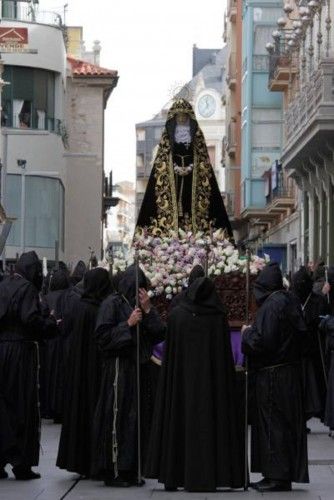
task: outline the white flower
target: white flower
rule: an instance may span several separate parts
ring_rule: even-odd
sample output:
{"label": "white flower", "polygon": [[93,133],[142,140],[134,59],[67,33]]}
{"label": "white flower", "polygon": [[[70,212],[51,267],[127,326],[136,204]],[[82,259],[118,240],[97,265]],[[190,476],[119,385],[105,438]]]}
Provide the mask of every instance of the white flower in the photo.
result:
{"label": "white flower", "polygon": [[173,296],[171,294],[167,294],[166,297],[167,300],[172,300]]}
{"label": "white flower", "polygon": [[165,289],[166,294],[171,294],[172,292],[172,287],[168,285]]}
{"label": "white flower", "polygon": [[215,265],[211,265],[208,270],[208,274],[211,275],[213,274],[216,269]]}
{"label": "white flower", "polygon": [[225,274],[226,273],[228,273],[232,272],[232,267],[228,265],[226,265],[224,269]]}
{"label": "white flower", "polygon": [[231,245],[227,246],[223,251],[223,255],[224,254],[228,257],[232,256],[234,252],[234,247]]}
{"label": "white flower", "polygon": [[214,275],[218,276],[222,274],[221,269],[217,269],[214,271]]}

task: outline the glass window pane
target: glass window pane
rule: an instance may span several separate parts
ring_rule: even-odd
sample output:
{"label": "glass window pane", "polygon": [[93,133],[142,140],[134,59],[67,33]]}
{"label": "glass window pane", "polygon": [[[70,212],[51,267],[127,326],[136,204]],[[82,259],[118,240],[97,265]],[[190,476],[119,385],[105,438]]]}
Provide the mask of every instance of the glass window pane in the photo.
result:
{"label": "glass window pane", "polygon": [[61,215],[62,210],[60,206],[62,201],[60,180],[42,177],[26,176],[26,183],[25,242],[26,247],[41,247],[54,248],[56,239],[62,247],[62,236],[61,232],[62,228]]}
{"label": "glass window pane", "polygon": [[28,101],[33,101],[33,85],[34,81],[33,76],[33,69],[25,67],[13,67],[13,94],[14,99],[20,99]]}

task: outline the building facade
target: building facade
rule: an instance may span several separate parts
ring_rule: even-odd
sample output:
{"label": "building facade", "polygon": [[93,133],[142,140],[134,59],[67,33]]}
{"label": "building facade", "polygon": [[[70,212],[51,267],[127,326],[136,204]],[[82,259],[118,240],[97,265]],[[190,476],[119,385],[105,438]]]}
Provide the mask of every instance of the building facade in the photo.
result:
{"label": "building facade", "polygon": [[6,83],[2,90],[1,138],[0,151],[3,166],[1,177],[1,201],[8,217],[14,219],[1,260],[13,261],[22,251],[35,250],[39,256],[54,261],[57,257],[69,263],[89,256],[87,245],[92,246],[99,255],[102,244],[103,163],[103,111],[111,91],[117,83],[117,72],[101,69],[67,57],[66,47],[68,33],[59,14],[41,12],[36,2],[18,2],[9,0],[2,3],[2,17],[1,28],[7,29],[16,36],[26,30],[27,44],[11,53],[2,52],[4,67],[2,76]]}
{"label": "building facade", "polygon": [[1,140],[2,178],[2,203],[8,216],[15,218],[7,242],[3,257],[13,259],[21,252],[33,249],[49,259],[54,259],[56,241],[59,249],[59,258],[65,258],[65,205],[66,161],[63,154],[64,148],[62,133],[65,127],[66,55],[64,39],[64,30],[60,18],[53,16],[49,18],[30,2],[19,2],[7,1],[2,3],[2,18],[1,27],[15,32],[16,28],[26,30],[28,50],[34,49],[35,53],[16,52],[10,53],[1,52],[4,64],[3,78],[7,83],[2,90]]}
{"label": "building facade", "polygon": [[110,255],[114,254],[119,250],[126,257],[130,248],[133,237],[135,224],[135,188],[133,183],[128,181],[122,181],[113,186],[113,195],[117,200],[117,205],[108,213],[107,220],[107,225],[105,233],[105,245],[106,253]]}
{"label": "building facade", "polygon": [[280,262],[284,270],[294,270],[300,259],[298,252],[299,216],[299,199],[294,180],[287,177],[281,161],[283,141],[283,97],[281,93],[272,93],[268,87],[269,58],[266,48],[268,41],[272,39],[272,33],[277,27],[277,19],[282,9],[281,2],[256,0],[245,3],[230,0],[225,20],[225,38],[227,43],[229,60],[226,97],[227,135],[225,139],[226,189],[241,200],[234,208],[234,224],[237,239],[252,247],[254,251],[270,253],[271,258]]}
{"label": "building facade", "polygon": [[334,41],[332,23],[334,6],[332,2],[323,3],[315,0],[306,4],[298,4],[292,1],[284,5],[278,17],[277,28],[267,48],[270,54],[271,70],[269,77],[269,88],[274,92],[281,92],[284,96],[284,117],[283,148],[281,158],[285,173],[297,183],[299,191],[300,231],[298,246],[301,262],[323,260],[329,264],[334,262],[334,240],[332,236],[334,227],[334,150],[333,146],[334,132],[334,104],[333,83],[334,61],[333,45]]}
{"label": "building facade", "polygon": [[224,31],[223,37],[226,44],[226,78],[224,83],[225,87],[226,132],[223,141],[223,158],[225,169],[225,204],[233,229],[237,232],[240,225],[241,201],[241,114],[242,58],[242,0],[228,0],[227,9],[225,14]]}

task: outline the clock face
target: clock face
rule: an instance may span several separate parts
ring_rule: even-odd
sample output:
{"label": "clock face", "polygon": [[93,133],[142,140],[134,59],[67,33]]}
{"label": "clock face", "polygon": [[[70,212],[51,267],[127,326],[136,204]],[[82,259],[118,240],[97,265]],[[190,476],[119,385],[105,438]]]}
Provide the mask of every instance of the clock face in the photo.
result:
{"label": "clock face", "polygon": [[207,118],[213,115],[215,111],[216,106],[216,102],[213,96],[209,94],[205,94],[199,99],[198,104],[198,110],[201,116]]}

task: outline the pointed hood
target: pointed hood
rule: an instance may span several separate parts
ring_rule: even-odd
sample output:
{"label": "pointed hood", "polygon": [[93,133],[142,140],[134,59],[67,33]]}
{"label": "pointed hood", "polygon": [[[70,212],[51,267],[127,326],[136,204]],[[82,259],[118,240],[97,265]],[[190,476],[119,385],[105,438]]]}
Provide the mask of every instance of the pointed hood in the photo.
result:
{"label": "pointed hood", "polygon": [[253,292],[257,303],[260,304],[264,302],[273,292],[285,289],[284,288],[283,283],[283,278],[282,273],[278,264],[274,262],[272,262],[265,267],[259,274],[254,284],[254,288]]}
{"label": "pointed hood", "polygon": [[[136,299],[136,266],[137,265],[133,264],[126,269],[122,275],[118,284],[118,292],[126,298],[132,307],[136,306],[135,305]],[[139,266],[138,273],[139,288],[147,289],[148,285],[146,277],[144,273]]]}
{"label": "pointed hood", "polygon": [[42,286],[43,281],[42,264],[39,260],[38,256],[34,251],[30,251],[22,254],[16,264],[15,268],[15,272],[22,276],[30,282],[34,284],[36,288],[40,291]]}

